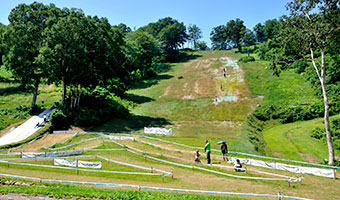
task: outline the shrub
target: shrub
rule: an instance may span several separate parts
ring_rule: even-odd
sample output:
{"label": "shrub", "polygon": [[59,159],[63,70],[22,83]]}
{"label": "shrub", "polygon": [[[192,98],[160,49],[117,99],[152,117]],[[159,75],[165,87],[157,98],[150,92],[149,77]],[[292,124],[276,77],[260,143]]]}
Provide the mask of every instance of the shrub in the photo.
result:
{"label": "shrub", "polygon": [[252,56],[243,56],[245,57],[241,57],[239,60],[239,62],[245,63],[255,61],[255,58]]}
{"label": "shrub", "polygon": [[52,127],[51,125],[52,130],[65,130],[69,128],[71,123],[72,123],[72,118],[68,117],[62,110],[58,110],[58,111],[53,112],[51,116],[51,120]]}
{"label": "shrub", "polygon": [[311,136],[312,137],[318,139],[320,139],[325,136],[325,130],[318,127],[317,128],[313,128],[310,134]]}

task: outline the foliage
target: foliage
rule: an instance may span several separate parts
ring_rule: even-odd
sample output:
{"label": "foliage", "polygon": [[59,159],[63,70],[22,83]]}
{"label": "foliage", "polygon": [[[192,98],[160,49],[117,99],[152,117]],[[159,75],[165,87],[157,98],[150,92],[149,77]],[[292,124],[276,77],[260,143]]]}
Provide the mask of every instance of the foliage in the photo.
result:
{"label": "foliage", "polygon": [[[340,145],[339,147],[340,141],[340,118],[335,118],[337,119],[330,120],[330,126],[331,130],[332,138],[334,142],[334,148],[338,150],[340,150]],[[318,127],[315,128],[311,130],[313,131],[310,132],[310,136],[319,140],[320,140],[324,141],[326,137],[325,129],[322,129]]]}
{"label": "foliage", "polygon": [[189,25],[188,30],[188,40],[193,42],[194,46],[194,48],[197,48],[197,43],[200,38],[202,38],[202,32],[200,28],[196,25],[195,24],[193,25]]}
{"label": "foliage", "polygon": [[254,30],[256,38],[256,41],[261,43],[265,41],[265,32],[264,25],[261,24],[261,23],[257,23],[259,24],[256,24],[253,30]]}
{"label": "foliage", "polygon": [[207,50],[209,49],[206,43],[207,42],[202,41],[198,41],[196,44],[195,48],[200,50],[204,50],[202,51]]}
{"label": "foliage", "polygon": [[51,124],[52,124],[51,129],[54,130],[67,130],[70,126],[72,122],[62,110],[58,110],[58,111],[53,112],[50,118]]}
{"label": "foliage", "polygon": [[[210,33],[213,47],[213,49],[227,49],[231,48],[236,47],[238,48],[239,52],[242,52],[242,40],[245,35],[246,31],[246,27],[244,26],[243,21],[237,18],[236,20],[230,20],[225,26],[223,25],[218,26],[213,28],[212,32]],[[246,43],[250,42],[249,38],[251,37],[250,33],[245,39]]]}
{"label": "foliage", "polygon": [[241,57],[239,60],[239,62],[245,63],[250,62],[256,61],[254,60],[256,59],[252,56],[243,56],[245,57]]}
{"label": "foliage", "polygon": [[255,44],[256,39],[254,34],[251,30],[247,29],[246,30],[243,36],[242,41],[243,45],[247,47]]}
{"label": "foliage", "polygon": [[140,28],[142,30],[149,33],[150,34],[155,38],[161,42],[161,46],[166,55],[167,59],[172,60],[176,56],[178,48],[183,45],[187,38],[186,28],[183,22],[181,22],[181,23],[176,20],[171,18],[172,17],[168,17],[160,19],[157,22],[151,23],[145,26]]}
{"label": "foliage", "polygon": [[5,53],[3,57],[4,65],[13,72],[14,77],[20,81],[22,85],[29,88],[34,87],[35,88],[32,102],[32,109],[35,105],[37,96],[37,92],[41,79],[46,76],[48,72],[45,65],[37,62],[37,60],[43,39],[42,31],[47,27],[50,26],[52,19],[56,19],[58,17],[56,12],[57,8],[52,4],[48,6],[35,2],[29,5],[20,4],[13,9],[12,10],[8,18],[10,23],[5,32],[3,38],[4,43],[3,45]]}
{"label": "foliage", "polygon": [[[152,35],[139,29],[139,30],[132,32],[128,33],[126,37],[126,56],[129,61],[130,68],[129,71],[134,73],[131,74],[137,77],[135,78],[146,78],[151,75],[152,69],[151,69],[153,61],[155,57],[160,55],[161,51],[159,43]],[[138,69],[140,73],[136,73]],[[137,76],[140,75],[140,77]]]}

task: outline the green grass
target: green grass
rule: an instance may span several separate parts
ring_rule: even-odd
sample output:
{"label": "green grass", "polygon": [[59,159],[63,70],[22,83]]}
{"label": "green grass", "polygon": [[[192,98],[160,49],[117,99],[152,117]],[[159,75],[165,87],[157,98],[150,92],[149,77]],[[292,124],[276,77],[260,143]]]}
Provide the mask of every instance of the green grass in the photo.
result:
{"label": "green grass", "polygon": [[[155,199],[179,200],[177,199],[186,200],[218,200],[222,199],[235,200],[240,200],[245,198],[228,197],[208,196],[204,195],[186,194],[176,193],[162,192],[138,191],[134,191],[114,189],[106,189],[89,187],[79,186],[72,185],[60,184],[38,183],[34,182],[35,186],[26,187],[24,186],[4,186],[0,187],[0,193],[6,194],[11,193],[22,193],[31,195],[35,196],[37,194],[43,194],[47,195],[51,197],[60,198],[89,198],[110,199],[121,200],[134,199],[138,200],[151,199],[149,200]],[[25,181],[24,182],[31,183],[33,182]],[[22,180],[15,179],[21,182]],[[5,180],[10,180],[6,178]]]}
{"label": "green grass", "polygon": [[302,75],[293,72],[287,71],[283,71],[280,75],[280,77],[274,76],[272,71],[269,67],[269,61],[254,61],[256,62],[242,63],[243,69],[246,71],[245,75],[246,79],[251,91],[254,96],[264,96],[262,104],[267,105],[277,105],[292,106],[310,104],[319,101],[309,83],[304,79]]}
{"label": "green grass", "polygon": [[[279,155],[282,157],[290,159],[310,161],[319,162],[328,159],[328,153],[327,144],[323,143],[316,139],[311,137],[310,134],[312,129],[318,127],[324,127],[322,118],[306,121],[301,121],[293,123],[281,125],[278,125],[263,132],[263,135],[268,147],[270,150],[272,155]],[[340,114],[329,118],[332,119],[340,118]]]}
{"label": "green grass", "polygon": [[[0,82],[0,131],[1,131],[11,125],[17,124],[30,117],[29,112],[32,100],[32,93],[30,91],[26,91],[20,88],[18,83],[12,82]],[[37,99],[37,106],[43,108],[47,108],[55,104],[54,102],[60,101],[61,95],[61,88],[50,88],[46,85],[41,85],[40,88]]]}

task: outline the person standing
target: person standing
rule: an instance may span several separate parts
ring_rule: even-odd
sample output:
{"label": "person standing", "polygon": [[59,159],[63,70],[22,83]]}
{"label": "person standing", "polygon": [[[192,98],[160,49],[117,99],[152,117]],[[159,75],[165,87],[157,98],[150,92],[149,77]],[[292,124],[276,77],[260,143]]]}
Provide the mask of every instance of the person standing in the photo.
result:
{"label": "person standing", "polygon": [[210,164],[211,162],[210,155],[211,151],[210,142],[209,144],[208,140],[206,140],[206,144],[204,149],[206,153],[207,157],[207,163]]}
{"label": "person standing", "polygon": [[228,150],[227,145],[224,141],[221,146],[221,150],[224,162],[225,161],[227,161],[225,160],[229,161],[227,156]]}

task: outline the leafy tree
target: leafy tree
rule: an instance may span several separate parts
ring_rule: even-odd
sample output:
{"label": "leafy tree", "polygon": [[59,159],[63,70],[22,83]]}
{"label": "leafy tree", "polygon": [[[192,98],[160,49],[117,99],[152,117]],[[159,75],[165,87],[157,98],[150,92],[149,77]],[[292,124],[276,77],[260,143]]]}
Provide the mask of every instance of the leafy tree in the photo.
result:
{"label": "leafy tree", "polygon": [[246,30],[246,31],[242,39],[243,44],[247,47],[255,44],[256,39],[254,34],[251,30],[247,29]]}
{"label": "leafy tree", "polygon": [[329,164],[334,164],[334,152],[329,121],[329,106],[328,95],[326,85],[326,63],[325,54],[327,49],[327,45],[332,39],[330,38],[338,38],[340,30],[339,24],[340,16],[339,1],[335,0],[294,0],[288,4],[287,8],[291,11],[290,16],[286,19],[285,24],[284,33],[285,37],[284,41],[286,46],[290,45],[295,47],[296,53],[307,59],[307,55],[309,54],[311,62],[314,68],[321,85],[323,96],[325,110],[324,117],[324,121],[329,153]]}
{"label": "leafy tree", "polygon": [[31,107],[33,108],[36,103],[38,92],[38,88],[42,78],[47,76],[48,71],[46,70],[46,66],[37,62],[37,60],[43,39],[42,31],[52,23],[52,22],[49,18],[55,15],[56,8],[52,3],[48,6],[40,3],[35,2],[29,5],[20,4],[13,9],[12,10],[8,18],[10,23],[4,35],[6,54],[4,57],[4,63],[6,67],[12,71],[14,76],[21,81],[22,85],[28,88],[33,87],[34,89]]}
{"label": "leafy tree", "polygon": [[186,29],[185,25],[170,17],[166,17],[161,19],[154,23],[150,23],[140,29],[146,32],[147,32],[161,42],[161,46],[164,51],[167,55],[169,58],[173,57],[176,53],[179,47],[183,45],[187,39]]}
{"label": "leafy tree", "polygon": [[200,42],[197,42],[196,46],[194,47],[200,50],[208,50],[208,46],[207,46],[206,42],[202,41],[198,41]]}
{"label": "leafy tree", "polygon": [[55,82],[62,82],[63,86],[62,100],[62,104],[65,105],[66,91],[69,86],[69,91],[70,108],[79,106],[82,93],[81,88],[94,88],[99,85],[105,86],[109,83],[114,84],[119,84],[125,81],[128,75],[124,67],[124,63],[126,60],[121,48],[124,44],[122,32],[115,28],[111,28],[111,26],[105,18],[96,18],[86,17],[81,10],[71,9],[66,17],[64,17],[52,26],[44,31],[45,40],[43,42],[43,47],[38,61],[47,65],[50,73],[49,80]]}
{"label": "leafy tree", "polygon": [[202,32],[200,28],[196,25],[195,24],[193,25],[189,25],[188,30],[188,39],[193,42],[194,46],[195,49],[196,47],[196,45],[199,39],[202,38]]}
{"label": "leafy tree", "polygon": [[160,46],[158,41],[151,35],[150,34],[139,29],[138,31],[128,33],[126,38],[127,44],[127,51],[126,55],[128,58],[130,65],[131,63],[131,69],[128,71],[135,71],[140,70],[140,71],[142,78],[145,74],[145,72],[151,68],[153,59],[157,56],[160,55]]}
{"label": "leafy tree", "polygon": [[260,23],[259,23],[254,27],[254,31],[256,36],[256,41],[261,43],[264,42],[265,42],[265,32],[264,25],[263,25]]}
{"label": "leafy tree", "polygon": [[272,39],[279,34],[280,27],[280,23],[277,19],[273,19],[271,20],[267,20],[265,23],[264,28],[264,32],[265,40],[267,41],[268,39]]}
{"label": "leafy tree", "polygon": [[215,49],[219,49],[223,50],[229,48],[229,46],[226,40],[225,26],[224,25],[220,25],[218,26],[213,28],[213,29],[210,34],[211,36],[210,38],[212,42],[212,48]]}
{"label": "leafy tree", "polygon": [[241,47],[242,38],[243,38],[245,34],[246,28],[243,24],[244,22],[241,20],[237,18],[236,20],[231,20],[227,23],[225,27],[226,35],[226,39],[230,41],[237,47],[239,52],[242,52],[242,45]]}
{"label": "leafy tree", "polygon": [[237,20],[230,20],[225,26],[223,25],[218,26],[213,28],[213,30],[210,35],[211,35],[212,45],[213,43],[213,49],[225,49],[233,47],[237,47],[240,53],[241,51],[242,53],[242,45],[241,47],[242,39],[245,34],[246,28],[243,24],[243,21],[239,19],[235,19]]}
{"label": "leafy tree", "polygon": [[113,26],[121,30],[123,33],[125,35],[130,32],[132,31],[130,27],[129,27],[125,24],[124,23],[120,23],[120,24]]}
{"label": "leafy tree", "polygon": [[5,33],[6,27],[6,26],[1,23],[0,24],[0,67],[3,63],[2,61],[2,57],[5,53],[4,41],[5,43],[3,35]]}

